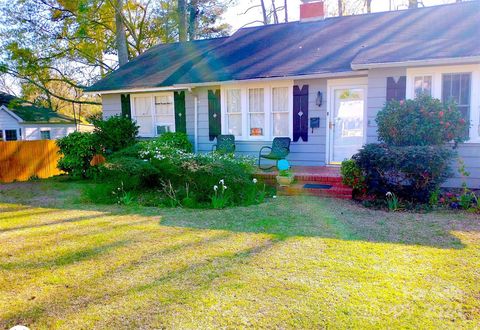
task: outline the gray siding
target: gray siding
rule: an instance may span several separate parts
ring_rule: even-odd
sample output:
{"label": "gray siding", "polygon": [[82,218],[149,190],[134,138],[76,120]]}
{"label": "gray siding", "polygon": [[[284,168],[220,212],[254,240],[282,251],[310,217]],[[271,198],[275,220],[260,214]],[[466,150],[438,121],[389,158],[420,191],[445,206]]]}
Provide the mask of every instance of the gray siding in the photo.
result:
{"label": "gray siding", "polygon": [[102,96],[102,104],[103,118],[105,119],[111,117],[115,115],[121,115],[121,94],[105,94],[103,95]]}
{"label": "gray siding", "polygon": [[367,142],[372,143],[377,142],[377,127],[375,119],[378,111],[382,109],[386,101],[386,85],[387,77],[393,77],[406,76],[406,68],[391,68],[389,69],[375,69],[369,70],[368,78],[367,113]]}
{"label": "gray siding", "polygon": [[191,142],[194,144],[195,127],[194,118],[195,120],[194,105],[194,94],[186,90],[185,94],[185,98],[186,118],[186,128],[187,134]]}
{"label": "gray siding", "polygon": [[18,121],[8,113],[2,109],[0,109],[0,130],[9,129],[17,129],[20,127]]}
{"label": "gray siding", "polygon": [[[476,143],[467,143],[459,145],[458,150],[458,155],[464,162],[466,171],[471,174],[467,177],[462,177],[456,170],[454,177],[446,182],[443,186],[450,187],[461,187],[462,183],[466,182],[468,187],[471,188],[480,189],[480,144]],[[456,169],[458,165],[456,161],[453,165],[453,168]]]}
{"label": "gray siding", "polygon": [[[298,142],[292,143],[292,153],[289,158],[293,165],[324,166],[326,162],[326,118],[328,97],[327,88],[327,79],[313,79],[311,80],[300,80],[294,81],[294,84],[300,86],[305,85],[309,85],[309,120],[313,117],[320,117],[320,128],[314,129],[315,130],[309,129],[309,138],[308,142],[304,142],[300,139]],[[316,104],[316,98],[319,91],[323,93],[323,99],[322,106],[318,107]]]}
{"label": "gray siding", "polygon": [[[212,141],[209,141],[208,116],[208,90],[211,89],[212,90],[220,88],[219,86],[208,87],[196,88],[194,91],[198,99],[198,152],[210,152],[212,149],[212,145],[216,142]],[[236,147],[239,148],[239,146]]]}
{"label": "gray siding", "polygon": [[[309,85],[309,117],[320,117],[320,128],[313,131],[309,130],[309,141],[304,143],[301,139],[291,145],[291,152],[287,159],[294,165],[300,165],[321,166],[325,165],[326,107],[327,81],[324,79],[309,80],[295,81],[295,85]],[[209,141],[208,133],[208,90],[220,87],[195,88],[195,92],[198,97],[199,104],[198,109],[198,118],[199,152],[208,152],[212,150],[212,146],[216,141]],[[261,147],[271,145],[272,141],[237,141],[236,146],[237,154],[242,155],[258,156],[258,153]],[[320,109],[315,103],[318,90],[322,92],[324,96],[323,103]]]}
{"label": "gray siding", "polygon": [[[398,77],[406,74],[406,68],[385,68],[383,69],[375,69],[369,70],[368,83],[368,120],[367,139],[368,143],[373,143],[378,142],[377,127],[375,120],[378,111],[382,109],[386,101],[386,77]],[[457,172],[457,161],[452,165],[455,170],[455,176],[446,182],[445,187],[460,187],[464,180],[470,188],[480,188],[480,144],[473,144],[467,143],[459,146],[458,151],[459,156],[464,160],[466,170],[470,173],[469,177],[464,178]]]}

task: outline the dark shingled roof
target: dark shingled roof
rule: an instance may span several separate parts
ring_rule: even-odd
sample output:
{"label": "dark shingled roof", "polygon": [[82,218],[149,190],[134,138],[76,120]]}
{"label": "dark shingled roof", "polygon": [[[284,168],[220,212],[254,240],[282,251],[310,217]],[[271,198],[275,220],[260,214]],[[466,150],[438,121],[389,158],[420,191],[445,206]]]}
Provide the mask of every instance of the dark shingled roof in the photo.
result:
{"label": "dark shingled roof", "polygon": [[181,84],[242,80],[262,78],[297,76],[352,71],[352,65],[356,65],[476,56],[480,56],[480,1],[470,1],[461,3],[406,10],[350,16],[328,18],[324,20],[311,22],[296,22],[239,29],[232,37],[182,43],[167,44],[156,46],[90,87],[86,91],[101,91],[170,86]]}
{"label": "dark shingled roof", "polygon": [[0,93],[0,106],[4,105],[11,111],[25,122],[29,123],[40,124],[46,123],[51,124],[74,124],[74,120],[72,118],[62,114],[60,114],[52,110],[47,108],[30,105],[23,102],[19,99],[14,96],[1,92]]}

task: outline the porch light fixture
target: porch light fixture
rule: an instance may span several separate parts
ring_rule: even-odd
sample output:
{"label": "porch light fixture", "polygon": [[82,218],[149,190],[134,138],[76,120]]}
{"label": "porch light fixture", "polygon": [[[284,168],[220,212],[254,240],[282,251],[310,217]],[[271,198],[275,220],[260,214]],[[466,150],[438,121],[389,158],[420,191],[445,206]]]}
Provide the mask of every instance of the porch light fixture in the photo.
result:
{"label": "porch light fixture", "polygon": [[315,102],[318,107],[321,107],[323,102],[323,95],[321,91],[318,91],[317,93],[316,102]]}

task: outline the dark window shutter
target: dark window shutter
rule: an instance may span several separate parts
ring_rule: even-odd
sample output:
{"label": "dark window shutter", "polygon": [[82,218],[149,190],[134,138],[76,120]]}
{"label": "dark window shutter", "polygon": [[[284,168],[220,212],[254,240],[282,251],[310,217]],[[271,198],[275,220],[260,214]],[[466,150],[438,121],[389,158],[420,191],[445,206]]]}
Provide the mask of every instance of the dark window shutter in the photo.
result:
{"label": "dark window shutter", "polygon": [[182,91],[178,92],[174,92],[174,99],[175,121],[175,131],[177,132],[186,133],[186,114],[185,95],[185,91]]}
{"label": "dark window shutter", "polygon": [[121,94],[121,112],[123,117],[126,117],[131,119],[131,109],[130,94]]}
{"label": "dark window shutter", "polygon": [[395,80],[392,76],[387,78],[387,83],[386,100],[388,101],[395,100],[399,101],[401,100],[405,100],[406,96],[406,76],[401,76],[397,82]]}
{"label": "dark window shutter", "polygon": [[221,135],[221,111],[220,94],[220,90],[208,90],[208,109],[209,115],[208,119],[209,125],[209,140],[212,141],[219,135]]}
{"label": "dark window shutter", "polygon": [[297,142],[301,137],[304,142],[308,142],[308,102],[309,86],[304,84],[301,89],[297,86],[294,86],[293,93],[294,100],[293,101],[293,142]]}

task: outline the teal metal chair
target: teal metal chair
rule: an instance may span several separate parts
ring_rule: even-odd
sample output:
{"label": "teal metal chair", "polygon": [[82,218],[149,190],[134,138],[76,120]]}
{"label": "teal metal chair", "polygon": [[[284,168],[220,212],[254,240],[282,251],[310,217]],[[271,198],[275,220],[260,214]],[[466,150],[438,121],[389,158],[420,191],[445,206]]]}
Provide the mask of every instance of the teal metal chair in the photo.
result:
{"label": "teal metal chair", "polygon": [[235,136],[233,135],[218,135],[217,138],[217,143],[212,146],[212,151],[215,151],[222,154],[232,154],[234,153],[236,148],[235,143]]}
{"label": "teal metal chair", "polygon": [[[259,152],[258,167],[263,170],[267,170],[275,167],[279,160],[285,159],[290,152],[290,148],[291,140],[289,137],[278,137],[273,139],[272,145],[271,147],[267,146],[262,147]],[[261,159],[275,160],[276,164],[268,167],[261,167]],[[266,154],[262,152],[267,149],[271,151]]]}

